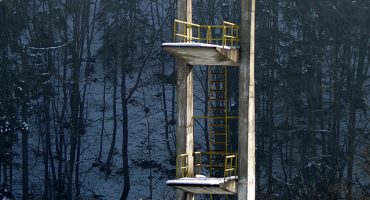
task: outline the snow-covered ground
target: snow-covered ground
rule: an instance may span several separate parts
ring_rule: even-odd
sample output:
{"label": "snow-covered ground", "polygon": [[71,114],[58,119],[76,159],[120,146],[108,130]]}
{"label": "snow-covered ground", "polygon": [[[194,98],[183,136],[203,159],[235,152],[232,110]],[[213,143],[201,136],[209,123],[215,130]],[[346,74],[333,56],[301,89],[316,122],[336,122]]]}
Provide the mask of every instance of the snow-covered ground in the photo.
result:
{"label": "snow-covered ground", "polygon": [[[170,162],[171,156],[167,150],[166,145],[163,111],[161,92],[161,86],[157,83],[152,74],[154,70],[148,68],[143,75],[143,81],[138,89],[133,96],[129,104],[129,147],[129,157],[131,188],[129,195],[129,199],[144,199],[149,197],[150,187],[150,170],[152,170],[152,188],[154,196],[153,199],[173,199],[174,191],[166,186],[166,180],[175,175],[174,171],[174,167]],[[97,167],[93,167],[94,162],[98,156],[102,116],[101,110],[103,98],[103,72],[100,66],[96,66],[96,72],[94,75],[97,81],[88,84],[87,95],[88,117],[87,122],[88,126],[86,132],[82,137],[81,160],[80,165],[82,196],[88,199],[92,198],[92,195],[100,195],[101,199],[119,199],[123,189],[123,176],[119,174],[122,167],[122,154],[121,150],[122,138],[122,125],[121,100],[117,98],[118,127],[116,147],[113,163],[112,173],[108,176]],[[42,196],[44,182],[43,178],[44,172],[44,165],[42,148],[37,124],[30,122],[29,157],[30,184],[31,192]],[[102,161],[105,162],[109,151],[113,125],[112,116],[112,98],[113,88],[112,84],[108,80],[106,99],[107,109],[103,145]],[[21,199],[21,144],[19,142],[14,145],[13,184],[14,185],[13,192],[17,199]],[[172,85],[166,85],[168,101],[168,108],[171,109],[171,99]],[[132,88],[137,74],[133,74],[128,77],[136,76],[128,82],[128,88]],[[170,142],[172,150],[174,150],[174,139],[170,133]],[[149,108],[146,119],[144,108]],[[55,135],[52,131],[52,141],[54,141]],[[151,151],[149,156],[149,147]],[[172,110],[168,110],[169,114]]]}

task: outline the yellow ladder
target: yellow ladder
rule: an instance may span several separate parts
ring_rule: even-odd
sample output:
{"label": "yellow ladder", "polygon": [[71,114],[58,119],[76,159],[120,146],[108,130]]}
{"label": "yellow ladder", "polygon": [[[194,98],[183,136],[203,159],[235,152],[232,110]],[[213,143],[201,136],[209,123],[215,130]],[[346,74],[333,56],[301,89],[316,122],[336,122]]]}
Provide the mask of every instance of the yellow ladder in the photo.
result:
{"label": "yellow ladder", "polygon": [[[209,88],[208,97],[208,116],[211,116],[208,130],[209,138],[209,172],[211,177],[215,177],[224,176],[225,171],[225,159],[228,155],[228,110],[227,67],[223,66],[214,66],[209,68],[208,73],[208,84]],[[229,195],[224,195],[225,200],[229,199]],[[214,199],[214,195],[210,195],[210,200]]]}
{"label": "yellow ladder", "polygon": [[209,82],[208,105],[209,116],[211,116],[208,130],[210,147],[209,154],[209,164],[210,176],[218,176],[222,174],[224,169],[224,163],[225,157],[228,151],[227,109],[227,72],[226,67],[219,66],[210,67],[208,78]]}

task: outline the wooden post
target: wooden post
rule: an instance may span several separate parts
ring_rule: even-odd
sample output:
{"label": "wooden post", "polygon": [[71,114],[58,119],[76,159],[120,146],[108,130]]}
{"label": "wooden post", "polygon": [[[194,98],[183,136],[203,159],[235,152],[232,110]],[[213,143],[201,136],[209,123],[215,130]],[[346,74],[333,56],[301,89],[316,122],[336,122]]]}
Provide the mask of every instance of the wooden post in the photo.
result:
{"label": "wooden post", "polygon": [[238,178],[238,200],[255,200],[255,122],[255,100],[254,77],[254,55],[255,41],[254,37],[255,27],[255,0],[241,0],[241,31],[240,54],[239,94],[239,106],[238,137],[238,153],[239,157]]}
{"label": "wooden post", "polygon": [[[177,155],[186,153],[188,156],[188,167],[187,176],[194,176],[194,156],[193,158],[194,146],[193,122],[192,118],[193,114],[193,84],[192,71],[193,67],[189,65],[183,60],[177,60],[177,117],[176,140],[176,153]],[[177,0],[177,18],[180,20],[192,23],[192,0]],[[186,193],[180,190],[177,190],[176,195],[177,195],[176,200],[194,200],[194,195],[190,193]],[[191,37],[191,29],[187,29],[187,34]],[[180,168],[182,163],[177,163]]]}

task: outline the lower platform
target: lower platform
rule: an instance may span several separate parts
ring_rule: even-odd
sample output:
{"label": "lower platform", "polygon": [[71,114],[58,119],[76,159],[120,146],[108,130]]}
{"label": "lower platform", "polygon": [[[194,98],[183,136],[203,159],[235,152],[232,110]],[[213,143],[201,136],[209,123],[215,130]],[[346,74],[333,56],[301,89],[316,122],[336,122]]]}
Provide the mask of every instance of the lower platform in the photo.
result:
{"label": "lower platform", "polygon": [[189,193],[198,194],[227,194],[231,195],[236,193],[237,185],[237,177],[233,176],[234,177],[218,178],[200,177],[196,176],[198,177],[189,177],[172,180],[168,180],[166,183],[168,185]]}
{"label": "lower platform", "polygon": [[162,46],[166,52],[176,57],[186,61],[190,65],[199,65],[222,66],[240,66],[239,59],[239,50],[236,48],[232,48],[227,46],[223,46],[211,44],[199,43],[163,43]]}

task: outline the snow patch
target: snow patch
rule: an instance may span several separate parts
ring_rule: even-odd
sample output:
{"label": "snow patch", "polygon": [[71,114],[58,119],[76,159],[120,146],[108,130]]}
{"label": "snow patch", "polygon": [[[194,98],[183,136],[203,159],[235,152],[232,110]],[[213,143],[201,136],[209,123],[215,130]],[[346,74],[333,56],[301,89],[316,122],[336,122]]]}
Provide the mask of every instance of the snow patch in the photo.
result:
{"label": "snow patch", "polygon": [[174,180],[169,180],[165,182],[169,185],[201,185],[216,186],[222,184],[226,181],[232,180],[236,180],[237,178],[238,177],[234,176],[223,178],[213,178],[205,177],[204,175],[200,175],[200,176],[192,178],[190,177],[182,178]]}
{"label": "snow patch", "polygon": [[212,44],[202,43],[162,43],[162,47],[203,47],[214,48],[218,48],[231,49],[231,47],[229,46],[224,46]]}

